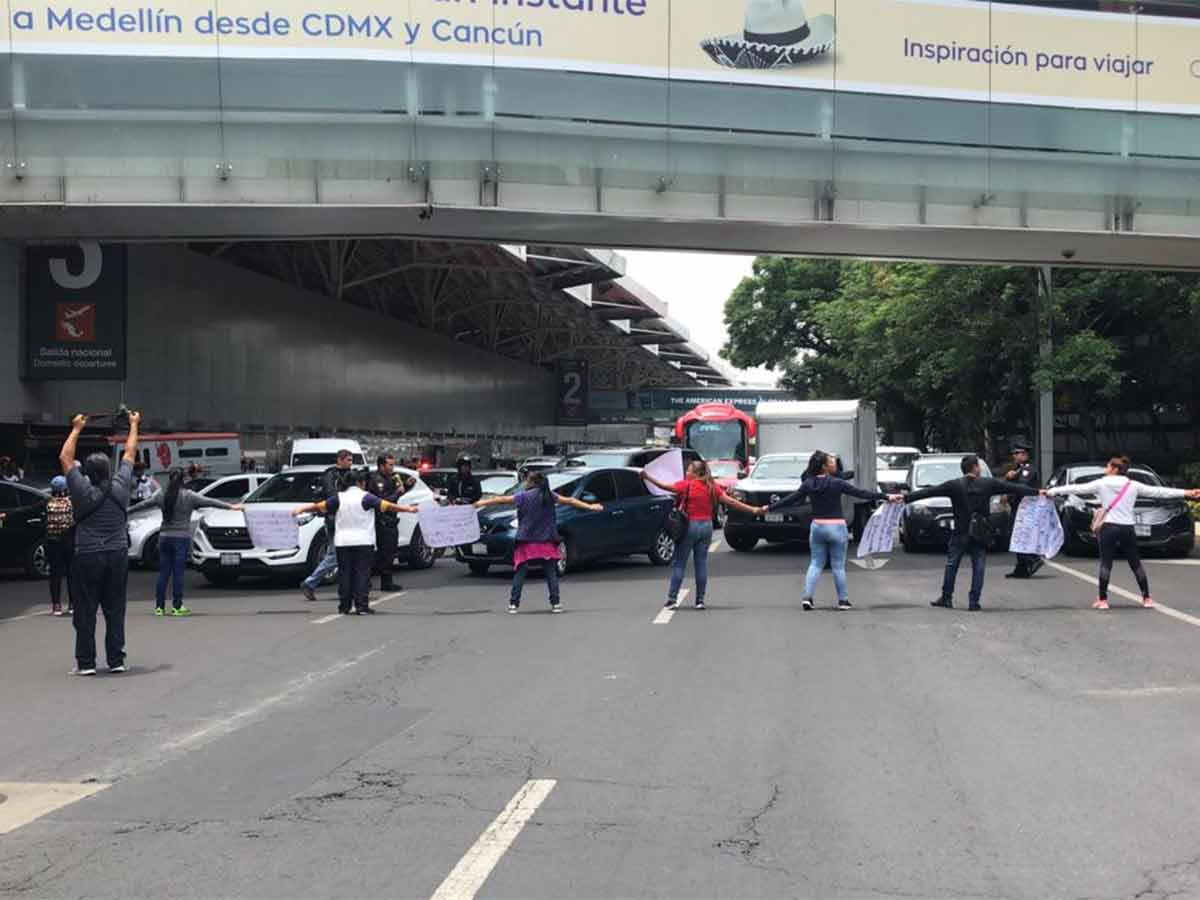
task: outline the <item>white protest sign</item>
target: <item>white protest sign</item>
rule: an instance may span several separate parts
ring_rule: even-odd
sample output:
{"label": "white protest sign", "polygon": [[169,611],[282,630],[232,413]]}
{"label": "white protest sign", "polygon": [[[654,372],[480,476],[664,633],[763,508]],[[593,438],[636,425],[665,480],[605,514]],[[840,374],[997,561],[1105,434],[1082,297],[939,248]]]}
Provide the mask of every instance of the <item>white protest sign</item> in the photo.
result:
{"label": "white protest sign", "polygon": [[1063,530],[1054,501],[1048,497],[1027,497],[1022,500],[1014,519],[1009,550],[1014,553],[1040,556],[1048,559],[1054,557],[1061,549],[1064,539]]}
{"label": "white protest sign", "polygon": [[472,543],[479,540],[481,534],[477,509],[469,505],[447,506],[443,507],[433,503],[425,503],[418,507],[418,519],[424,541],[431,548],[450,548]]}
{"label": "white protest sign", "polygon": [[[668,484],[673,484],[684,479],[683,457],[681,449],[674,449],[658,457],[643,469],[647,474],[661,482]],[[647,481],[647,486],[651,493],[658,495],[667,495],[671,492],[663,491]]]}
{"label": "white protest sign", "polygon": [[896,533],[904,507],[902,503],[885,503],[878,508],[868,521],[857,549],[856,556],[861,558],[877,554],[887,554],[892,552]]}
{"label": "white protest sign", "polygon": [[271,509],[257,509],[250,503],[243,511],[251,542],[257,549],[277,550],[299,547],[299,527],[296,519],[289,510]]}

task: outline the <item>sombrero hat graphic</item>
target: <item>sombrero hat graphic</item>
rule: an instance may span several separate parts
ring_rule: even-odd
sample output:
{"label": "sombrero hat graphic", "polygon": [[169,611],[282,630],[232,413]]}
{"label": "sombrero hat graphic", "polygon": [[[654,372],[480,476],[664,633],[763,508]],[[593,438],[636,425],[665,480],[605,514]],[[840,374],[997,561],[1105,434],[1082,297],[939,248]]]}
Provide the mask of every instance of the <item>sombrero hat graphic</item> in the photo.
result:
{"label": "sombrero hat graphic", "polygon": [[718,64],[731,68],[766,69],[792,66],[829,51],[834,44],[836,27],[834,16],[821,15],[808,20],[800,0],[747,0],[743,33],[710,38],[701,42],[702,49]]}

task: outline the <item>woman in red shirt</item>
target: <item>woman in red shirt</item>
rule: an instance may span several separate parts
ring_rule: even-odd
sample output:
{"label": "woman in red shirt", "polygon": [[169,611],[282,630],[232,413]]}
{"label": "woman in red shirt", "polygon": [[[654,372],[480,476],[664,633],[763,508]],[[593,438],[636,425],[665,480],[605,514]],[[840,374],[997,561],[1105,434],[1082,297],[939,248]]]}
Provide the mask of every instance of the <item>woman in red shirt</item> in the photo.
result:
{"label": "woman in red shirt", "polygon": [[697,460],[689,466],[684,480],[670,484],[660,482],[643,471],[642,478],[662,490],[671,492],[677,496],[679,506],[689,520],[688,532],[684,538],[676,543],[673,560],[673,569],[665,609],[677,609],[678,594],[685,574],[689,555],[694,556],[696,586],[695,609],[704,610],[708,576],[707,567],[709,550],[713,535],[713,518],[717,503],[721,503],[751,515],[763,515],[766,508],[751,507],[729,496],[714,480],[705,462]]}

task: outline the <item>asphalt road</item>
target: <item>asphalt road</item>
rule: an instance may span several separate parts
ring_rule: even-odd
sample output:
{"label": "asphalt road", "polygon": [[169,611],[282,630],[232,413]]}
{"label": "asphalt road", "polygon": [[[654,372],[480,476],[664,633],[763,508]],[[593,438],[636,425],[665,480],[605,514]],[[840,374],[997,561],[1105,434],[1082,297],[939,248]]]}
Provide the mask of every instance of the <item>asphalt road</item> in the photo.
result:
{"label": "asphalt road", "polygon": [[[899,555],[880,572],[850,571],[854,612],[836,613],[827,575],[814,613],[798,609],[798,578],[808,556],[789,547],[739,555],[722,548],[714,558],[709,612],[684,609],[656,625],[667,573],[639,560],[602,565],[564,580],[565,615],[549,615],[541,583],[531,579],[521,615],[506,615],[507,577],[473,578],[451,561],[402,577],[408,592],[382,601],[374,618],[334,618],[332,601],[309,604],[277,584],[215,589],[189,574],[190,620],[154,619],[150,574],[132,576],[128,625],[129,674],[70,679],[72,627],[43,613],[43,583],[0,579],[0,796],[0,896],[158,898],[255,897],[374,898],[485,897],[1139,898],[1200,898],[1200,560],[1149,563],[1156,597],[1179,614],[1140,610],[1118,596],[1109,614],[1090,611],[1094,586],[1049,566],[1031,583],[1004,580],[1010,557],[993,557],[983,613],[931,610],[942,570],[938,555]],[[8,831],[23,804],[54,806],[55,790],[90,794]],[[1090,578],[1095,560],[1059,560]],[[1134,588],[1129,571],[1118,568],[1114,585]]]}

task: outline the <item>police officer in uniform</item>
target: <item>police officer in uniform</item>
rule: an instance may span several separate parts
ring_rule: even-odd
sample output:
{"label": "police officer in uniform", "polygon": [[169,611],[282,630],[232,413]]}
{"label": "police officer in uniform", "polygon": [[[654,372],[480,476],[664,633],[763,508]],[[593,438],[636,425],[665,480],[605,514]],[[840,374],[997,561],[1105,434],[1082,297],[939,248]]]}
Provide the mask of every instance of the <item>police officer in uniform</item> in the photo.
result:
{"label": "police officer in uniform", "polygon": [[473,504],[483,498],[480,480],[472,474],[472,462],[469,456],[464,454],[458,458],[456,465],[457,473],[448,479],[447,490],[447,499],[451,505]]}
{"label": "police officer in uniform", "polygon": [[[1007,480],[1034,489],[1039,489],[1041,485],[1039,474],[1032,464],[1030,456],[1032,448],[1023,444],[1017,444],[1012,448],[1013,464],[1005,476]],[[1024,579],[1030,578],[1045,562],[1037,555],[1017,554],[1015,569],[1005,577]],[[1016,518],[1018,503],[1010,503],[1010,529]]]}
{"label": "police officer in uniform", "polygon": [[[387,512],[378,512],[375,517],[376,551],[374,562],[374,573],[381,577],[380,590],[386,592],[402,591],[402,586],[393,580],[392,571],[398,547],[398,523],[397,512]],[[367,491],[375,496],[394,504],[407,489],[401,475],[395,472],[396,459],[392,454],[385,454],[377,457],[377,467],[368,480]]]}

